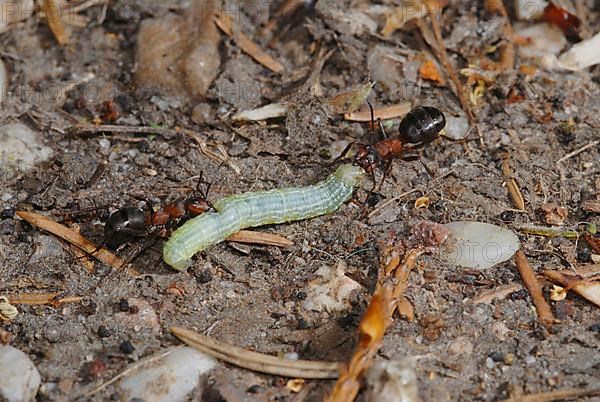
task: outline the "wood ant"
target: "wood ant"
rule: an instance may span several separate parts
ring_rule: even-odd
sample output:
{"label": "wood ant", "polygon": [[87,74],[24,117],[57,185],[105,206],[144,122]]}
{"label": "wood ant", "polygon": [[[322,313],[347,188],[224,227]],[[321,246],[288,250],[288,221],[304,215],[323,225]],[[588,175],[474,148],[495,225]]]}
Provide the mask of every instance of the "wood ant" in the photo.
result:
{"label": "wood ant", "polygon": [[123,207],[112,213],[104,224],[104,236],[102,244],[114,249],[138,237],[143,237],[151,234],[160,237],[166,237],[182,222],[202,213],[215,210],[213,206],[206,198],[211,184],[207,184],[205,190],[201,191],[200,186],[203,182],[201,174],[196,190],[199,195],[188,198],[181,198],[164,205],[159,209],[155,211],[149,200],[143,199],[149,209],[138,208],[129,206]]}
{"label": "wood ant", "polygon": [[[446,122],[444,114],[438,109],[430,106],[417,106],[408,112],[399,125],[399,138],[387,138],[381,120],[377,119],[384,139],[371,144],[351,142],[334,162],[344,158],[353,146],[357,145],[358,149],[354,159],[354,164],[359,166],[373,177],[374,186],[371,192],[375,189],[376,185],[374,174],[376,168],[384,167],[383,181],[389,172],[393,159],[402,157],[407,144],[415,145],[409,148],[414,150],[433,141],[438,137],[440,132],[445,126]],[[374,114],[372,105],[368,103],[371,114],[371,133],[374,125]]]}

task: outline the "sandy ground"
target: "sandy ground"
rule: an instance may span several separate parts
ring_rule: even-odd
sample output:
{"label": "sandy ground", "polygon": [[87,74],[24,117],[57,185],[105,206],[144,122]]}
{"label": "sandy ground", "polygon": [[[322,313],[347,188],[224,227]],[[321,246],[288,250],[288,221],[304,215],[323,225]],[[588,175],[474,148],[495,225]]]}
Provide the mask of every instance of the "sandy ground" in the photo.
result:
{"label": "sandy ground", "polygon": [[[85,299],[58,307],[18,305],[20,315],[0,327],[12,335],[11,345],[25,352],[36,364],[42,376],[41,400],[64,400],[88,390],[119,373],[131,363],[179,343],[167,330],[174,325],[194,328],[220,340],[269,354],[296,352],[304,359],[346,360],[355,345],[357,325],[377,276],[379,244],[393,232],[403,236],[422,219],[443,223],[459,220],[477,220],[507,227],[526,222],[545,225],[540,206],[550,201],[569,210],[565,225],[577,228],[578,222],[600,223],[598,215],[581,210],[581,201],[595,199],[600,189],[598,146],[558,164],[559,158],[599,138],[600,116],[600,68],[565,74],[540,70],[532,76],[508,72],[500,74],[474,109],[483,137],[462,143],[439,139],[422,150],[422,158],[436,175],[432,179],[418,162],[396,161],[379,192],[386,201],[414,189],[360,222],[360,210],[349,204],[324,217],[261,229],[295,241],[291,248],[245,246],[240,250],[224,242],[195,257],[189,271],[177,274],[161,261],[161,240],[133,262],[142,276],[111,275],[111,269],[97,262],[92,273],[56,238],[40,232],[20,220],[3,217],[0,226],[0,295],[56,291]],[[30,209],[62,221],[65,212],[103,206],[113,209],[126,205],[140,205],[136,197],[148,198],[158,205],[192,193],[200,171],[213,183],[209,197],[214,200],[233,193],[315,183],[331,173],[329,163],[349,140],[369,141],[366,125],[342,120],[299,84],[309,72],[316,41],[335,51],[326,62],[319,80],[326,96],[367,82],[372,69],[388,80],[376,86],[369,99],[377,107],[405,101],[436,106],[449,115],[459,115],[461,107],[450,89],[414,77],[407,63],[391,62],[375,53],[391,50],[410,61],[425,45],[415,28],[397,32],[388,40],[368,33],[356,34],[342,24],[329,23],[319,15],[284,32],[267,52],[284,63],[286,70],[280,77],[260,66],[224,36],[219,48],[222,60],[216,80],[203,101],[166,96],[161,91],[137,87],[134,77],[137,32],[142,20],[171,13],[181,14],[183,5],[140,1],[125,8],[111,3],[101,24],[101,6],[88,9],[84,14],[91,19],[84,29],[76,29],[70,44],[60,48],[44,22],[34,18],[2,35],[2,58],[10,73],[9,96],[1,115],[2,124],[20,121],[39,134],[54,156],[24,172],[5,163],[0,180],[1,209]],[[464,300],[520,278],[512,260],[482,272],[451,266],[434,256],[424,258],[412,276],[407,295],[415,307],[415,322],[395,320],[377,359],[399,359],[414,355],[421,396],[426,401],[493,401],[517,391],[529,393],[569,388],[587,388],[600,385],[599,308],[573,295],[551,305],[560,322],[550,332],[539,325],[528,294],[523,290],[491,304],[472,305]],[[222,144],[241,173],[207,158],[187,136],[176,137],[111,135],[77,136],[64,130],[77,121],[91,121],[107,99],[116,102],[121,117],[115,124],[177,126],[197,131],[205,141]],[[281,379],[223,365],[213,371],[192,400],[213,400],[232,388],[247,400],[297,400]],[[306,311],[302,306],[307,296],[304,288],[320,267],[336,267],[341,261],[348,276],[363,286],[346,310],[331,313]],[[494,43],[501,31],[488,25],[479,6],[473,5],[476,14],[467,16],[465,9],[451,9],[442,24],[453,59],[462,65],[479,50]],[[521,235],[522,246],[535,269],[562,269],[590,263],[590,246],[582,241]],[[288,117],[231,129],[224,124],[233,112],[259,106],[284,97],[295,105]],[[512,153],[512,168],[526,200],[526,212],[516,213],[504,186],[500,163],[506,151]],[[106,211],[75,215],[72,219],[90,239],[100,243]],[[122,300],[146,302],[158,319],[147,322],[133,314],[124,317],[118,306]],[[62,88],[91,72],[95,75],[89,83],[73,87],[61,103],[43,95],[50,84]],[[332,386],[331,381],[309,381],[304,400],[320,400]],[[266,40],[254,34],[253,20],[265,22],[248,11],[239,22],[246,33],[266,49]],[[592,33],[600,30],[599,12],[593,11],[585,22]],[[524,93],[523,100],[510,104],[505,99],[513,86]],[[204,119],[190,118],[197,103],[209,111]],[[105,401],[116,392],[111,385],[92,398]],[[416,198],[429,196],[430,208],[414,209]],[[106,169],[92,185],[85,184],[103,162]],[[91,97],[82,89],[92,83],[103,91]],[[125,340],[136,348],[128,355],[119,348]],[[118,253],[126,255],[141,241],[135,241]],[[91,369],[98,360],[106,364],[100,372]],[[346,11],[351,2],[337,1],[335,5]],[[98,336],[99,326],[107,328],[109,337]],[[439,330],[427,330],[433,321]]]}

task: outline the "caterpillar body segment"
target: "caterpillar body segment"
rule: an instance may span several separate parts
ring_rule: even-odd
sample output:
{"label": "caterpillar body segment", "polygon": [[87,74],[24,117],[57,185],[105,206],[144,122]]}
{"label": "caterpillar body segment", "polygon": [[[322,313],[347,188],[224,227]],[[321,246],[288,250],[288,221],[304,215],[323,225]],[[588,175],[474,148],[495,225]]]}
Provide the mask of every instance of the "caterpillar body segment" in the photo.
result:
{"label": "caterpillar body segment", "polygon": [[245,228],[302,220],[331,213],[352,197],[353,191],[364,174],[364,170],[358,166],[345,164],[338,167],[336,171],[324,180],[314,185],[306,187],[276,189],[267,191],[243,193],[224,198],[215,203],[216,212],[205,213],[190,220],[176,230],[166,243],[163,250],[163,260],[177,270],[184,270],[189,263],[189,259],[196,253],[222,241],[231,235]]}

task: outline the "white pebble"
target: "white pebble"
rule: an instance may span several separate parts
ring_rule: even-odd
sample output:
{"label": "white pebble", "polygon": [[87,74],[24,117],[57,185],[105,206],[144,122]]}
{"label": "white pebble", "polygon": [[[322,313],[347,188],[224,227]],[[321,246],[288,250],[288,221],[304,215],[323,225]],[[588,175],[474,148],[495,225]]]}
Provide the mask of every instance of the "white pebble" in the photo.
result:
{"label": "white pebble", "polygon": [[447,261],[463,267],[470,268],[487,269],[507,260],[511,258],[520,247],[520,243],[517,237],[512,231],[495,225],[479,222],[456,221],[445,225],[450,232],[450,236],[445,245],[443,256]]}
{"label": "white pebble", "polygon": [[455,141],[460,140],[465,138],[469,131],[469,125],[468,121],[466,117],[462,117],[446,116],[446,124],[444,130],[445,136]]}
{"label": "white pebble", "polygon": [[99,140],[99,145],[102,150],[107,150],[110,148],[111,144],[111,143],[108,139],[102,138],[100,139]]}
{"label": "white pebble", "polygon": [[121,400],[141,399],[145,402],[172,402],[187,401],[188,394],[196,388],[200,381],[200,376],[214,368],[217,364],[214,359],[190,347],[184,347],[173,351],[165,357],[154,362],[150,366],[146,366],[123,379],[118,385]]}
{"label": "white pebble", "polygon": [[11,346],[0,345],[0,400],[8,402],[29,402],[34,400],[41,382],[40,374],[34,364],[25,353]]}
{"label": "white pebble", "polygon": [[379,361],[366,373],[368,389],[366,395],[366,400],[370,402],[421,402],[418,390],[417,377],[415,370],[416,365],[414,359],[410,358],[406,358],[402,360]]}
{"label": "white pebble", "polygon": [[32,130],[27,126],[21,123],[12,123],[0,127],[0,162],[3,168],[2,171],[11,172],[17,170],[26,171],[32,168],[36,164],[47,160],[53,155],[53,150],[43,144],[41,136],[38,132]]}

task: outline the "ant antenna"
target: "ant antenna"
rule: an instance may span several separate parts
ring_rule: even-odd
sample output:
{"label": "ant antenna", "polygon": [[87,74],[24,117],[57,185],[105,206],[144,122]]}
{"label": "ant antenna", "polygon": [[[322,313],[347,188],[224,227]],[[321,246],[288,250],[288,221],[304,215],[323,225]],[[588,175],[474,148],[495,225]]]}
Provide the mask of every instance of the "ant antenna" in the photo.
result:
{"label": "ant antenna", "polygon": [[370,110],[370,114],[371,120],[369,127],[370,141],[373,142],[375,141],[374,126],[375,123],[374,118],[374,110],[372,104],[368,100],[366,101]]}
{"label": "ant antenna", "polygon": [[378,118],[378,122],[380,130],[381,130],[382,135],[384,139],[387,139],[387,135],[384,128],[381,118]]}

